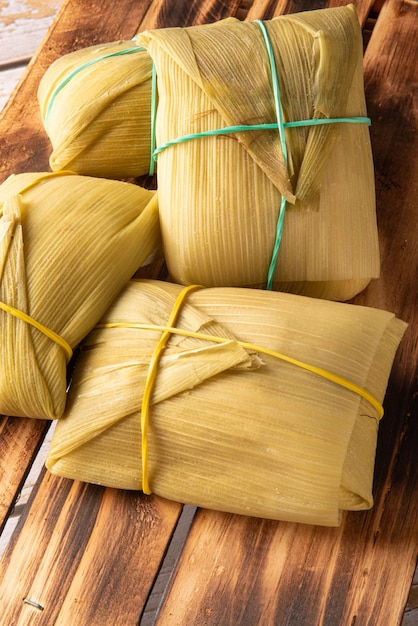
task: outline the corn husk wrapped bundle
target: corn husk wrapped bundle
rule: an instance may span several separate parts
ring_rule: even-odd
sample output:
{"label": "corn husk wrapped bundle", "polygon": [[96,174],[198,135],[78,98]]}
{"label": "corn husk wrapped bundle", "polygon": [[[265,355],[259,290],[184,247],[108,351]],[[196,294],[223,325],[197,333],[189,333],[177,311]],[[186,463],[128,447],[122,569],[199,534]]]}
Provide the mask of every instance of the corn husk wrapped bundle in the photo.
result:
{"label": "corn husk wrapped bundle", "polygon": [[50,166],[53,171],[69,169],[82,174],[112,178],[128,178],[148,173],[150,160],[150,133],[151,83],[152,62],[147,52],[136,45],[135,41],[121,41],[85,48],[59,58],[48,68],[39,85],[38,96],[42,119],[53,148],[50,158]]}
{"label": "corn husk wrapped bundle", "polygon": [[[282,16],[264,23],[267,40],[259,23],[230,19],[209,25],[148,31],[138,36],[138,42],[147,48],[156,66],[159,97],[156,124],[159,199],[162,233],[167,263],[173,280],[182,284],[198,283],[207,286],[258,286],[266,284],[283,197],[287,205],[277,263],[273,265],[272,288],[342,301],[351,298],[379,274],[379,255],[376,223],[373,164],[367,123],[346,121],[283,128],[287,156],[278,129],[280,116],[284,124],[315,119],[351,119],[366,116],[362,67],[362,36],[353,6]],[[225,136],[217,134],[221,128],[275,124],[273,129],[229,131]],[[274,81],[271,56],[278,75]],[[200,134],[215,131],[214,137]],[[274,90],[279,87],[279,102]]]}
{"label": "corn husk wrapped bundle", "polygon": [[160,240],[156,194],[131,184],[68,174],[27,173],[11,176],[0,187],[0,414],[44,418],[59,418],[64,410],[66,398],[66,366],[72,350],[94,326],[117,295],[138,268],[157,247]]}
{"label": "corn husk wrapped bundle", "polygon": [[[372,506],[372,484],[379,413],[394,355],[406,325],[386,311],[281,293],[240,288],[202,288],[187,294],[181,305],[175,327],[184,331],[185,335],[171,333],[157,366],[155,384],[150,395],[150,420],[147,427],[147,478],[152,492],[176,501],[242,514],[324,525],[339,525],[342,510],[362,510]],[[180,286],[157,281],[131,281],[83,344],[69,393],[65,417],[57,422],[46,466],[55,474],[118,488],[139,489],[143,487],[141,424],[144,396],[149,394],[149,369],[162,333],[179,301]],[[262,351],[269,349],[346,379],[366,392],[367,397],[321,375]]]}

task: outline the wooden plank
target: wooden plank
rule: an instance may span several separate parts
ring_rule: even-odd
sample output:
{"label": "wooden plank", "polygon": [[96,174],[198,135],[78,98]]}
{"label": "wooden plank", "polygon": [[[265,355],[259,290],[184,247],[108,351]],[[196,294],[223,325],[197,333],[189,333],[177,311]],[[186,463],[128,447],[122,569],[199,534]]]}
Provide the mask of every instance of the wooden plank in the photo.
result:
{"label": "wooden plank", "polygon": [[2,530],[15,502],[17,495],[30,468],[32,462],[40,446],[48,426],[45,420],[33,420],[18,418],[0,418],[0,446],[1,450],[0,461],[0,529]]}
{"label": "wooden plank", "polygon": [[1,3],[0,20],[0,67],[20,63],[26,63],[36,51],[44,35],[48,29],[63,1],[61,0],[12,0]]}
{"label": "wooden plank", "polygon": [[240,7],[240,0],[233,0],[227,3],[221,2],[218,0],[206,0],[204,3],[199,0],[192,0],[189,2],[180,2],[177,0],[157,0],[151,4],[147,15],[140,26],[140,31],[152,28],[156,28],[182,26],[212,22],[232,16],[235,16]]}
{"label": "wooden plank", "polygon": [[0,110],[4,107],[9,97],[25,70],[25,66],[14,67],[10,69],[5,70],[1,70],[0,87]]}
{"label": "wooden plank", "polygon": [[301,11],[341,6],[347,4],[353,4],[356,8],[360,23],[364,24],[372,8],[375,4],[374,0],[346,0],[332,0],[327,2],[327,0],[318,0],[315,2],[302,2],[299,0],[255,0],[252,4],[245,19],[251,20],[260,19],[272,19],[280,15]]}
{"label": "wooden plank", "polygon": [[394,532],[387,532],[374,523],[373,516],[362,513],[347,515],[342,528],[332,529],[260,520],[200,510],[182,554],[170,591],[159,614],[157,623],[162,626],[173,626],[178,624],[225,625],[247,624],[256,625],[270,624],[292,626],[363,624],[381,626],[400,624],[408,593],[415,560],[408,557],[408,552],[415,555],[416,545],[400,548],[401,537],[407,544],[416,527],[416,519],[410,517],[407,528],[402,524],[397,540]]}
{"label": "wooden plank", "polygon": [[414,577],[412,586],[408,597],[408,601],[405,612],[403,621],[401,626],[415,626],[418,622],[418,568],[416,569]]}
{"label": "wooden plank", "polygon": [[11,2],[3,3],[0,12],[0,110],[2,109],[24,72],[27,64],[39,46],[63,1],[61,0],[38,0],[22,2],[9,1]]}
{"label": "wooden plank", "polygon": [[[6,517],[6,523],[0,534],[0,559],[6,548],[24,510],[27,509],[27,505],[31,497],[35,484],[36,484],[43,469],[54,430],[54,424],[47,424],[48,429],[43,439],[42,444],[33,461],[31,468],[27,467],[26,471],[30,469],[20,490],[18,496],[11,512]],[[9,479],[4,481],[5,486],[12,484],[14,481]],[[19,438],[16,443],[24,444],[24,438]],[[6,459],[10,456],[6,447],[4,450]],[[4,475],[2,470],[0,476]],[[13,437],[13,442],[16,438],[17,437]]]}
{"label": "wooden plank", "polygon": [[[15,541],[6,551],[3,559],[0,592],[2,600],[2,623],[15,625],[38,624],[68,624],[113,626],[117,624],[137,624],[165,551],[182,509],[181,505],[155,497],[147,497],[137,492],[123,492],[57,478],[46,472],[33,500],[29,515],[20,524],[19,533],[15,533]],[[42,608],[35,607],[26,600],[39,604]]]}

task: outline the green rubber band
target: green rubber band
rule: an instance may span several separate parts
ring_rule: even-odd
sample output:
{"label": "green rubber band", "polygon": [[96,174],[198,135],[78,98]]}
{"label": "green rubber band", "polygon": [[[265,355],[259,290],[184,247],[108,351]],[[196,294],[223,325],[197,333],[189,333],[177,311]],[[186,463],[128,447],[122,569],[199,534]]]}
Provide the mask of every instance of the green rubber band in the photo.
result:
{"label": "green rubber band", "polygon": [[[264,24],[260,19],[255,21],[260,28],[264,39],[269,60],[272,81],[272,85],[279,133],[283,157],[286,169],[288,168],[288,161],[287,148],[285,136],[285,130],[283,122],[280,89],[274,55],[270,39],[266,28]],[[286,208],[286,199],[282,196],[276,228],[275,240],[271,259],[268,271],[266,289],[271,291],[273,287],[273,278],[277,263],[279,249],[282,237],[284,219]]]}
{"label": "green rubber band", "polygon": [[322,125],[340,123],[363,123],[367,125],[367,126],[371,126],[371,122],[370,118],[361,116],[352,116],[354,117],[332,118],[318,118],[306,120],[302,120],[289,122],[285,122],[284,126],[289,128],[307,126]]}
{"label": "green rubber band", "polygon": [[278,125],[278,129],[280,138],[283,158],[287,169],[288,163],[287,148],[284,131],[284,127],[282,111],[280,90],[276,66],[273,51],[268,33],[264,23],[260,20],[255,20],[261,30],[267,50],[272,78],[272,87],[275,105],[276,116]]}
{"label": "green rubber band", "polygon": [[213,129],[196,133],[187,134],[162,144],[154,150],[153,156],[156,161],[158,154],[170,147],[176,145],[183,143],[186,143],[195,139],[220,135],[227,135],[241,132],[259,130],[270,130],[277,129],[277,124],[260,124],[256,125],[242,125],[230,126],[218,129]]}
{"label": "green rubber band", "polygon": [[[157,160],[158,154],[172,146],[191,141],[195,139],[220,135],[228,135],[240,132],[268,130],[278,130],[278,123],[262,123],[264,124],[244,125],[235,125],[222,128],[203,131],[196,133],[187,134],[167,142],[154,149],[153,154],[154,160]],[[370,118],[357,116],[359,117],[341,118],[325,118],[311,119],[287,122],[283,123],[284,128],[288,128],[343,123],[364,123],[370,126],[371,122]]]}
{"label": "green rubber band", "polygon": [[157,102],[157,76],[155,63],[153,63],[152,66],[151,93],[151,145],[150,156],[149,175],[152,177],[155,171],[156,153],[156,124]]}
{"label": "green rubber band", "polygon": [[108,58],[126,55],[146,50],[144,48],[138,46],[134,48],[128,48],[115,52],[102,55],[86,62],[73,70],[64,78],[60,81],[53,91],[48,102],[44,122],[46,132],[48,133],[48,123],[52,107],[57,96],[66,85],[79,73],[96,63]]}
{"label": "green rubber band", "polygon": [[268,271],[266,290],[273,290],[273,279],[277,263],[278,254],[282,237],[284,220],[285,213],[286,207],[286,200],[284,196],[282,196],[278,220],[277,220],[275,241],[274,243],[272,255]]}
{"label": "green rubber band", "polygon": [[[265,43],[268,56],[272,80],[272,84],[278,128],[280,139],[283,157],[286,169],[288,168],[288,162],[287,147],[285,137],[285,130],[283,120],[279,82],[275,61],[274,54],[269,36],[265,24],[260,20],[254,21],[260,27]],[[282,237],[285,212],[286,210],[286,199],[282,196],[278,219],[277,221],[275,239],[272,255],[268,271],[268,275],[266,287],[267,290],[272,290],[273,286],[273,278],[277,263],[279,249]]]}

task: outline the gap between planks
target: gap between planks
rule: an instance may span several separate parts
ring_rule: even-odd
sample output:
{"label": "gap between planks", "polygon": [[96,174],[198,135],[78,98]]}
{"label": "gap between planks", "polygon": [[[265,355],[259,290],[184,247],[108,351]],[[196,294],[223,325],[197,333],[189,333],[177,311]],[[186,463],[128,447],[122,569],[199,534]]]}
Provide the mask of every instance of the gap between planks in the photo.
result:
{"label": "gap between planks", "polygon": [[10,541],[12,535],[19,521],[21,514],[28,504],[32,492],[39,478],[44,466],[55,427],[55,422],[52,422],[42,444],[19,494],[15,504],[13,510],[7,520],[3,530],[0,536],[0,558],[1,558]]}

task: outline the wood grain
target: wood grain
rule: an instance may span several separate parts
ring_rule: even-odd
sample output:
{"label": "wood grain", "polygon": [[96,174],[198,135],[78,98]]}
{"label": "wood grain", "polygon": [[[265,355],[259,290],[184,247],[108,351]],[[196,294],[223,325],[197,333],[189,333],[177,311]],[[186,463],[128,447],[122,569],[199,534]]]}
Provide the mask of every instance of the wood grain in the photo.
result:
{"label": "wood grain", "polygon": [[61,4],[62,0],[13,0],[1,3],[0,20],[0,67],[25,63],[30,60],[40,44],[39,33],[46,31],[52,22]]}
{"label": "wood grain", "polygon": [[2,418],[0,420],[0,446],[1,450],[0,461],[0,529],[2,529],[11,511],[17,496],[21,488],[48,427],[47,422],[43,420],[32,420],[20,418]]}
{"label": "wood grain", "polygon": [[29,61],[39,46],[63,1],[61,0],[28,0],[24,2],[13,1],[0,3],[0,112],[6,103],[10,95],[21,78]]}
{"label": "wood grain", "polygon": [[181,0],[158,0],[152,3],[148,12],[140,26],[141,31],[147,29],[154,28],[184,26],[213,22],[227,17],[234,16],[240,7],[240,0],[233,0],[230,2],[219,2],[219,0],[207,0],[206,2],[192,1],[186,3]]}
{"label": "wood grain", "polygon": [[[262,520],[199,510],[158,617],[160,626],[192,624],[197,625],[354,626],[395,626],[400,625],[414,571],[418,546],[418,465],[415,458],[418,447],[417,372],[418,354],[417,299],[418,254],[416,170],[418,149],[416,84],[417,78],[418,2],[387,0],[383,3],[356,0],[361,24],[366,24],[371,10],[380,12],[366,46],[365,81],[376,170],[377,207],[382,254],[382,276],[353,302],[392,310],[410,324],[395,361],[385,401],[385,415],[379,435],[375,484],[375,506],[370,512],[345,514],[341,528],[330,529]],[[156,498],[74,483],[45,473],[0,565],[2,624],[89,625],[138,624],[178,519],[182,506]],[[233,15],[242,19],[269,18],[282,13],[324,6],[323,2],[256,0],[249,2],[151,0],[93,3],[87,12],[84,0],[66,0],[45,42],[29,66],[24,80],[0,117],[0,182],[12,173],[47,169],[50,147],[37,112],[36,89],[43,72],[58,56],[84,46],[133,36],[139,29],[199,23]],[[44,433],[45,423],[4,417],[0,424],[0,513],[5,520]],[[41,603],[43,611],[23,602],[23,597]],[[332,0],[332,6],[347,3]]]}
{"label": "wood grain", "polygon": [[[66,626],[70,623],[92,625],[136,624],[139,618],[181,511],[182,506],[153,496],[148,497],[138,493],[117,491],[57,478],[46,472],[32,502],[29,514],[21,522],[15,534],[15,542],[8,547],[3,558],[0,591],[2,602],[2,623],[17,626],[30,624],[50,624]],[[42,605],[42,610],[27,604],[25,598]]]}

